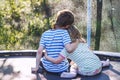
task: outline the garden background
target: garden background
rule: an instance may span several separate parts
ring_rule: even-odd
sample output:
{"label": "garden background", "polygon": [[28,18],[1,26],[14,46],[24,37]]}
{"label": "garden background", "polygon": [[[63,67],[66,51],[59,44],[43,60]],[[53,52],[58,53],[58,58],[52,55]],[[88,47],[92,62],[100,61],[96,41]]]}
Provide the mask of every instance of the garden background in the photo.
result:
{"label": "garden background", "polygon": [[[53,24],[54,24],[56,13],[60,10],[64,9],[68,9],[72,11],[74,13],[75,17],[75,24],[78,28],[81,33],[86,40],[87,30],[87,0],[0,0],[0,50],[32,50],[30,49],[35,50],[38,48],[39,44],[40,37],[42,33],[46,30],[50,29]],[[120,52],[120,5],[119,6],[120,0],[92,0],[92,22],[91,45],[91,49],[95,50],[108,51]],[[100,45],[96,45],[96,40],[99,39],[101,40],[97,43],[100,43]],[[95,48],[98,47],[100,48]]]}

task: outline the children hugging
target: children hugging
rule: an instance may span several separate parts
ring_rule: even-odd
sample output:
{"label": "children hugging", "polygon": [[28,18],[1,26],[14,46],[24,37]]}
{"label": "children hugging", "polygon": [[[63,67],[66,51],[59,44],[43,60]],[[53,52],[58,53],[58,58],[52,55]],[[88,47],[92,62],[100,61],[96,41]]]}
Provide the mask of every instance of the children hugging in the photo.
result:
{"label": "children hugging", "polygon": [[[76,76],[78,74],[88,76],[92,76],[100,73],[102,69],[102,67],[110,65],[109,64],[109,60],[105,61],[100,61],[100,59],[94,54],[92,50],[90,50],[84,38],[82,38],[82,36],[77,28],[73,25],[74,21],[74,17],[73,13],[69,10],[62,10],[58,12],[55,24],[53,29],[48,30],[43,33],[40,40],[39,46],[36,57],[36,66],[35,70],[36,72],[39,68],[39,66],[41,66],[48,72],[56,73],[60,73],[60,76],[63,78],[72,78]],[[67,59],[69,59],[68,58],[74,62],[71,66],[70,68],[70,72],[67,72],[69,67],[69,63]],[[45,55],[43,58],[42,56],[44,48],[46,50]]]}

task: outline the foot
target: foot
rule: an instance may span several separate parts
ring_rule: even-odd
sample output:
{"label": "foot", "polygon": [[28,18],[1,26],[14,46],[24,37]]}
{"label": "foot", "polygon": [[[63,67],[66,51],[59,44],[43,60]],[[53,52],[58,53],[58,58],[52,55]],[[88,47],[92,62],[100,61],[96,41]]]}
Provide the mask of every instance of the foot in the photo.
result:
{"label": "foot", "polygon": [[60,77],[65,78],[72,78],[76,77],[76,73],[63,72]]}
{"label": "foot", "polygon": [[110,60],[108,58],[106,61],[102,61],[102,66],[105,67],[110,65]]}

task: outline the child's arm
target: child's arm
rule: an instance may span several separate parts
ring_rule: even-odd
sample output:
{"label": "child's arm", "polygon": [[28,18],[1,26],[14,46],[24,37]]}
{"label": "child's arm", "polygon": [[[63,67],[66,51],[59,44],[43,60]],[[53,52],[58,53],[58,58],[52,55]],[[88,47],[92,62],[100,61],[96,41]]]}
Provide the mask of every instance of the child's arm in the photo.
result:
{"label": "child's arm", "polygon": [[77,47],[80,41],[79,40],[78,38],[75,42],[66,44],[65,47],[68,53],[72,53]]}
{"label": "child's arm", "polygon": [[37,72],[39,68],[40,60],[42,56],[43,51],[43,47],[41,45],[38,49],[36,56],[36,67],[34,68],[32,68],[32,72],[34,73],[38,73]]}
{"label": "child's arm", "polygon": [[45,55],[44,55],[46,59],[52,62],[53,63],[58,64],[64,60],[66,58],[64,57],[61,55],[60,55],[56,58],[49,57],[46,52]]}
{"label": "child's arm", "polygon": [[[72,53],[77,47],[80,41],[80,40],[77,39],[75,42],[66,44],[65,47],[68,53]],[[45,58],[53,63],[57,64],[63,61],[65,58],[64,56],[60,55],[56,58],[49,57],[45,51]]]}

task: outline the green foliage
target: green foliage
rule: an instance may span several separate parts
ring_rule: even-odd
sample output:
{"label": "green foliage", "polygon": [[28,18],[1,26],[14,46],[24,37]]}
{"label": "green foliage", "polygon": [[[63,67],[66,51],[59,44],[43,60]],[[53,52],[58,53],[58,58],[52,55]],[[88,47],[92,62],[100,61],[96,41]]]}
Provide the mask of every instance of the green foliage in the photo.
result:
{"label": "green foliage", "polygon": [[[42,12],[45,12],[45,8],[43,7],[49,7],[46,2],[44,2],[46,0],[17,0],[19,1],[11,0],[6,0],[4,1],[4,5],[1,7],[0,8],[0,50],[9,50],[32,49],[37,49],[39,44],[39,40],[42,33],[49,28],[50,24],[49,23],[49,16]],[[0,4],[2,4],[3,3],[1,2]],[[44,5],[42,4],[44,3]],[[46,16],[48,17],[45,17]]]}
{"label": "green foliage", "polygon": [[[30,49],[37,49],[39,45],[39,42],[41,34],[46,30],[50,28],[50,24],[53,25],[54,23],[55,18],[53,18],[57,16],[54,14],[58,12],[57,11],[64,9],[68,9],[72,11],[75,15],[75,24],[83,35],[84,38],[86,38],[86,22],[87,17],[86,10],[87,4],[85,0],[41,0],[0,0],[0,50],[11,50]],[[120,51],[120,35],[119,37],[120,31],[120,24],[119,11],[120,13],[119,6],[120,8],[119,3],[120,1],[112,0],[112,1],[111,5],[109,0],[105,0],[103,1],[102,16],[101,31],[100,50],[115,51]],[[97,7],[96,2],[97,4],[97,1],[93,1],[92,4],[92,33],[91,37],[92,37],[91,43],[92,41],[91,48],[94,49],[95,44],[96,24],[96,18],[97,12],[96,14]]]}

